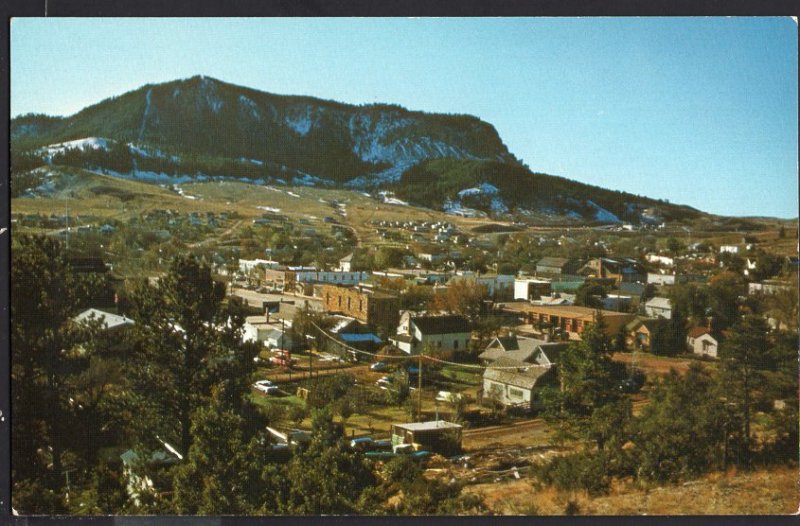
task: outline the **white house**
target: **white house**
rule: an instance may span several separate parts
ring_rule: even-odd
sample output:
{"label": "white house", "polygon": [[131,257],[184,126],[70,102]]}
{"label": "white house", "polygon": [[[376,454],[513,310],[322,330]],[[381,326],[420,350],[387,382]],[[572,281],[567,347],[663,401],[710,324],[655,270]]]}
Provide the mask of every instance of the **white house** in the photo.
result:
{"label": "white house", "polygon": [[338,270],[344,272],[351,272],[353,255],[352,253],[339,260],[339,266]]}
{"label": "white house", "polygon": [[288,328],[291,327],[291,323],[284,323],[283,326],[273,323],[267,323],[265,316],[248,316],[243,324],[242,341],[260,342],[265,346],[271,348],[291,348],[292,344],[291,338],[288,332]]}
{"label": "white house", "polygon": [[563,342],[552,342],[514,335],[500,337],[495,337],[478,357],[481,362],[488,365],[501,358],[508,358],[520,362],[550,366],[554,365],[558,361],[560,354],[570,344]]}
{"label": "white house", "polygon": [[717,358],[718,352],[718,343],[716,339],[712,337],[708,328],[704,327],[695,327],[688,332],[687,339],[687,343],[691,348],[693,353],[702,356]]}
{"label": "white house", "polygon": [[258,266],[262,266],[269,269],[277,269],[280,265],[278,262],[270,260],[256,259],[251,260],[239,259],[239,269],[240,273],[244,274],[248,274],[252,269]]}
{"label": "white house", "polygon": [[674,285],[677,277],[673,274],[647,273],[647,284],[668,285]]}
{"label": "white house", "polygon": [[471,328],[467,319],[459,315],[426,315],[414,316],[409,312],[404,312],[401,317],[396,336],[389,338],[399,349],[409,354],[416,354],[420,352],[430,352],[453,350],[464,350],[468,348],[471,335]]}
{"label": "white house", "polygon": [[540,299],[544,296],[549,296],[551,291],[551,284],[550,280],[547,280],[535,278],[516,278],[514,281],[514,299],[531,300],[536,300]]}
{"label": "white house", "polygon": [[660,317],[670,319],[672,311],[670,300],[668,298],[656,297],[645,303],[645,311],[648,317]]}
{"label": "white house", "polygon": [[719,254],[725,253],[738,254],[740,248],[736,245],[722,245],[719,249]]}
{"label": "white house", "polygon": [[506,406],[515,406],[530,409],[534,407],[534,388],[541,378],[550,371],[553,367],[522,362],[506,357],[500,357],[491,364],[485,371],[483,375],[483,397],[495,400]]}

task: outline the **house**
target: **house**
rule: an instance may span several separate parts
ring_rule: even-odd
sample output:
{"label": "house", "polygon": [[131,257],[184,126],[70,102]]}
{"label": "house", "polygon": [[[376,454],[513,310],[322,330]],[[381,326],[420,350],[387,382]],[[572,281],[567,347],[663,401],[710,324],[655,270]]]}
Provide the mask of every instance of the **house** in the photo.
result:
{"label": "house", "polygon": [[630,296],[622,295],[615,293],[610,293],[606,295],[607,296],[599,299],[604,310],[623,312],[628,311],[631,304],[632,299]]}
{"label": "house", "polygon": [[132,326],[135,322],[131,319],[124,316],[109,313],[94,308],[90,308],[82,312],[73,318],[73,322],[82,325],[88,325],[97,320],[104,332],[111,333],[118,333]]}
{"label": "house", "polygon": [[[333,316],[336,320],[335,325],[328,330],[335,340],[344,344],[338,349],[343,353],[348,351],[350,347],[368,352],[374,352],[382,345],[383,340],[369,330],[368,326],[351,317],[341,316]],[[352,357],[357,359],[357,355]]]}
{"label": "house", "polygon": [[634,318],[634,314],[617,312],[576,306],[556,306],[534,305],[519,303],[509,303],[504,306],[504,310],[518,314],[522,319],[523,323],[529,324],[534,332],[547,337],[565,337],[575,340],[579,340],[583,331],[596,322],[598,313],[602,315],[604,322],[606,335],[612,338],[617,334],[623,326]]}
{"label": "house", "polygon": [[736,245],[721,245],[719,249],[719,253],[721,254],[726,253],[734,254],[738,254],[740,248]]}
{"label": "house", "polygon": [[460,280],[483,285],[486,289],[489,296],[494,297],[503,296],[510,297],[514,285],[515,279],[513,275],[493,274],[479,274],[469,271],[459,271],[456,276],[452,277],[449,284]]}
{"label": "house", "polygon": [[717,358],[718,354],[718,342],[711,334],[710,328],[702,327],[696,327],[691,329],[687,335],[687,343],[691,348],[693,353],[702,356]]}
{"label": "house", "polygon": [[[541,385],[549,372],[556,369],[551,366],[527,363],[518,361],[508,357],[501,357],[496,360],[483,372],[483,396],[507,406],[520,407],[528,410],[533,409],[535,400],[534,389],[537,384]],[[549,376],[554,379],[555,374]]]}
{"label": "house", "polygon": [[748,294],[753,295],[762,294],[766,295],[775,294],[781,291],[789,291],[793,289],[791,283],[778,280],[766,280],[761,283],[748,283]]}
{"label": "house", "polygon": [[342,272],[351,272],[352,266],[353,253],[352,253],[344,257],[339,260],[339,266],[338,270]]}
{"label": "house", "polygon": [[633,258],[619,258],[615,259],[604,257],[595,258],[586,263],[578,272],[585,276],[604,279],[613,279],[616,284],[623,282],[640,282],[646,280],[646,275],[642,266],[639,261]]}
{"label": "house", "polygon": [[550,280],[539,279],[535,278],[518,278],[514,280],[514,300],[519,299],[527,301],[540,299],[544,296],[549,296],[552,290]]}
{"label": "house", "polygon": [[625,326],[625,343],[627,348],[638,350],[649,350],[651,346],[653,335],[659,324],[663,323],[664,319],[652,318],[647,318],[637,317]]}
{"label": "house", "polygon": [[170,490],[169,479],[164,472],[173,465],[183,460],[183,456],[171,445],[159,439],[164,448],[153,451],[144,461],[135,451],[130,449],[119,455],[123,465],[123,476],[126,481],[126,491],[134,503],[138,505],[143,495],[148,494],[156,494]]}
{"label": "house", "polygon": [[667,319],[671,319],[672,310],[671,303],[668,298],[654,297],[645,303],[645,314],[650,317],[659,317]]}
{"label": "house", "polygon": [[414,315],[409,312],[404,312],[400,319],[396,335],[389,339],[401,350],[409,354],[415,354],[429,351],[464,350],[468,348],[471,335],[471,329],[469,321],[461,315]]}
{"label": "house", "polygon": [[462,440],[462,425],[440,420],[434,421],[397,424],[392,424],[392,435],[391,439],[393,447],[405,444],[418,444],[426,450],[448,456],[460,452]]}
{"label": "house", "polygon": [[544,365],[552,365],[556,363],[560,354],[569,344],[564,342],[552,342],[514,335],[500,337],[495,337],[478,357],[481,362],[488,365],[500,358],[509,358],[521,362]]}
{"label": "house", "polygon": [[324,312],[340,314],[351,317],[374,328],[381,334],[386,335],[391,334],[398,323],[399,315],[399,300],[397,296],[362,286],[350,287],[334,285],[322,285],[320,292],[323,302]]}
{"label": "house", "polygon": [[536,274],[573,274],[577,269],[579,265],[577,261],[573,259],[553,257],[544,257],[536,263]]}
{"label": "house", "polygon": [[673,274],[647,273],[647,284],[668,285],[674,285],[677,277]]}

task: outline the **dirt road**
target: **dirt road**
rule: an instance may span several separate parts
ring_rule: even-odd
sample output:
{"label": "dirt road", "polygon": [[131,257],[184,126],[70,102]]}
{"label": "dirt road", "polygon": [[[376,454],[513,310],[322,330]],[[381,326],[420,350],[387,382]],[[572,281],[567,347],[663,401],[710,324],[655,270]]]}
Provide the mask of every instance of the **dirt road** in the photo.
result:
{"label": "dirt road", "polygon": [[462,445],[467,452],[485,448],[494,445],[505,447],[514,446],[528,446],[545,442],[549,431],[547,424],[541,419],[531,419],[506,425],[472,429],[465,430],[462,434]]}

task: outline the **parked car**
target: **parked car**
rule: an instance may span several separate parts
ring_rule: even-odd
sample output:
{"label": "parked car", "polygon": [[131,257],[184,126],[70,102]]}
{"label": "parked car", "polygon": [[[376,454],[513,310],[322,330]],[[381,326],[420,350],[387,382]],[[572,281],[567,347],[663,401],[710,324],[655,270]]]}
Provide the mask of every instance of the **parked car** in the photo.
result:
{"label": "parked car", "polygon": [[387,370],[388,369],[388,365],[384,362],[377,362],[370,365],[370,370],[378,372],[382,372]]}
{"label": "parked car", "polygon": [[272,395],[273,394],[277,394],[279,391],[279,387],[269,380],[261,380],[254,383],[253,386],[256,390],[262,391],[263,393]]}
{"label": "parked car", "polygon": [[275,384],[271,381],[267,379],[263,380],[256,381],[252,386],[258,390],[262,390],[262,391],[269,387],[275,386]]}
{"label": "parked car", "polygon": [[385,390],[389,388],[392,384],[392,378],[388,376],[383,376],[383,377],[376,381],[376,385],[382,389]]}

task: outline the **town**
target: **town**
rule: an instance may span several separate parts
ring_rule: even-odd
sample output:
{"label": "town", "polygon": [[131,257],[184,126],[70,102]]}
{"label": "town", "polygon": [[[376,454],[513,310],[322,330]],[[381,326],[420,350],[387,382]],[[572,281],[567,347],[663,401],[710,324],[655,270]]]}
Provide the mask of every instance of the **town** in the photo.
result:
{"label": "town", "polygon": [[[548,229],[531,236],[526,224],[483,221],[478,226],[440,220],[370,221],[358,230],[329,215],[310,221],[268,212],[247,221],[237,211],[193,213],[154,209],[126,223],[105,220],[98,228],[80,227],[81,217],[45,221],[35,215],[18,216],[20,226],[46,228],[60,241],[46,249],[76,275],[95,279],[93,293],[72,303],[85,307],[65,321],[72,347],[61,352],[59,369],[81,371],[74,379],[93,384],[91,399],[69,397],[77,413],[97,419],[137,405],[130,390],[155,379],[114,376],[101,363],[148,368],[162,360],[144,349],[156,338],[186,360],[194,347],[197,372],[165,363],[164,381],[182,382],[168,392],[198,384],[180,375],[200,374],[206,359],[232,361],[224,374],[247,389],[243,401],[263,424],[255,433],[265,464],[284,465],[307,454],[323,413],[344,447],[374,469],[410,461],[420,477],[452,488],[447,511],[513,513],[516,508],[490,506],[483,495],[507,492],[524,479],[603,494],[614,475],[591,481],[559,480],[559,459],[581,454],[592,429],[584,409],[571,412],[564,408],[575,389],[595,390],[589,408],[629,404],[624,420],[655,418],[648,410],[669,386],[673,375],[725,375],[741,337],[760,339],[763,355],[750,357],[747,366],[774,382],[793,368],[798,257],[775,255],[774,246],[795,237],[795,232],[761,230],[745,234],[696,233],[698,241],[685,243],[667,225]],[[173,435],[160,423],[144,431],[105,428],[80,456],[59,459],[79,472],[86,461],[120,466],[117,498],[132,510],[172,510],[178,475],[197,441],[195,416],[183,412],[183,430]],[[746,435],[759,443],[731,444],[744,436],[730,427],[709,447],[725,457],[704,466],[725,466],[797,439],[786,423],[797,415],[791,382],[750,388],[746,419],[754,421]],[[88,256],[77,258],[63,249],[112,244],[116,235],[142,244],[145,282],[118,277],[119,269],[131,269],[129,261]],[[202,229],[210,243],[190,242],[190,256],[167,252],[166,245],[184,225]],[[583,344],[598,354],[585,359],[608,375],[599,387],[582,385],[595,380],[580,371],[575,353]],[[248,245],[231,245],[214,231],[250,230]],[[384,500],[369,513],[404,513],[404,505]],[[332,247],[308,262],[301,244]],[[266,259],[238,257],[259,252],[253,241],[267,239]],[[157,295],[180,291],[188,296],[162,304]],[[205,321],[196,318],[197,301],[210,303]],[[620,436],[618,446],[637,448],[635,435]],[[655,476],[680,479],[691,466]],[[30,237],[14,254],[35,253]],[[229,358],[211,351],[207,345],[228,347]],[[156,302],[151,313],[142,311],[145,296]],[[281,245],[280,232],[287,232],[295,246]],[[645,245],[618,255],[633,240]],[[371,235],[373,246],[352,246]],[[152,234],[130,236],[149,224]],[[743,325],[751,332],[754,323],[763,334],[741,333]],[[549,254],[527,261],[528,251]],[[429,503],[426,513],[444,511]],[[314,513],[326,508],[295,508]]]}

